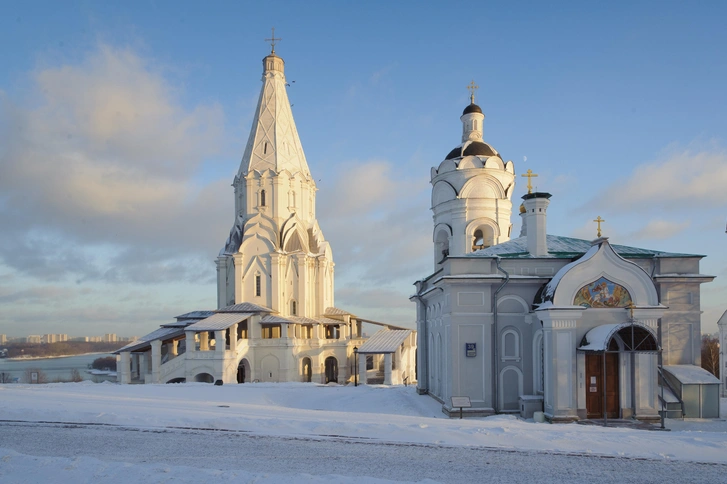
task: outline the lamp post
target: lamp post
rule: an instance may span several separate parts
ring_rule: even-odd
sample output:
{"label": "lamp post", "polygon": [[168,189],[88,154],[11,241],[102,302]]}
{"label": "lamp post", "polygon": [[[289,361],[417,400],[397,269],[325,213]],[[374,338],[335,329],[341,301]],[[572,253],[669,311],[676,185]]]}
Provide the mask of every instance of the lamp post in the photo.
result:
{"label": "lamp post", "polygon": [[353,350],[354,352],[355,358],[354,367],[355,365],[354,371],[355,380],[354,378],[355,386],[356,388],[358,385],[358,348],[354,346]]}

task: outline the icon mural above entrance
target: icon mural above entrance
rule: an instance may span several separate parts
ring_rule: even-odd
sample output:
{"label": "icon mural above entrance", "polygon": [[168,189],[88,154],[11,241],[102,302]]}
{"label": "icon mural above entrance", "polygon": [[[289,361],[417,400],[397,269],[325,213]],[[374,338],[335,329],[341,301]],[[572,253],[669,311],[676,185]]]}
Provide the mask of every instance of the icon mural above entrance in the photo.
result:
{"label": "icon mural above entrance", "polygon": [[573,305],[589,308],[609,308],[626,307],[633,302],[630,294],[624,287],[602,277],[595,281],[582,287],[576,294]]}

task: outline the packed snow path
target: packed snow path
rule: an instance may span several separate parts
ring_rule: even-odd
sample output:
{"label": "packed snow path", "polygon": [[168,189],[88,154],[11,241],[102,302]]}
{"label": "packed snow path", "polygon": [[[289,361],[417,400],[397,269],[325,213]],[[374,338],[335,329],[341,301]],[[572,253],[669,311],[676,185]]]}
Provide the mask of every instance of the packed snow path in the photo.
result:
{"label": "packed snow path", "polygon": [[[87,456],[104,462],[84,466],[88,481],[118,482],[137,477],[138,470],[131,465],[113,467],[112,462],[157,466],[147,477],[157,483],[169,479],[179,482],[195,482],[203,469],[223,470],[214,477],[223,481],[247,472],[262,476],[279,475],[272,482],[311,480],[309,475],[328,478],[324,480],[359,482],[365,477],[402,481],[421,481],[427,479],[445,483],[529,482],[670,482],[675,476],[688,477],[691,482],[720,482],[727,473],[727,465],[677,461],[603,457],[536,452],[497,450],[473,447],[355,441],[349,438],[297,438],[254,435],[238,431],[139,428],[102,425],[23,423],[0,424],[0,447],[31,456],[51,456],[69,458],[65,466],[57,466],[53,474],[55,482],[71,482],[79,476],[73,476],[76,456]],[[0,480],[12,483],[13,456],[6,452],[0,456]],[[43,462],[41,458],[33,467],[41,467],[22,477],[22,482],[42,482],[43,478],[33,479],[32,472],[42,472]]]}

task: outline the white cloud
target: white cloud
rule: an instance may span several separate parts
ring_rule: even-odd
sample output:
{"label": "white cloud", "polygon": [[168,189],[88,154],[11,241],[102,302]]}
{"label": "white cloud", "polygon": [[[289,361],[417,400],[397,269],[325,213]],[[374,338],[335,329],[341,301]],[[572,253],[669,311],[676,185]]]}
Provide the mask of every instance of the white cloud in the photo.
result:
{"label": "white cloud", "polygon": [[[199,165],[216,152],[224,133],[222,108],[214,104],[186,108],[182,101],[183,91],[170,82],[146,60],[130,50],[101,45],[78,64],[41,69],[31,75],[32,94],[27,103],[18,106],[0,93],[0,214],[2,225],[0,259],[19,271],[43,277],[75,272],[85,277],[136,280],[146,272],[152,280],[161,281],[165,272],[171,277],[197,277],[199,270],[183,271],[184,258],[211,260],[229,228],[230,180],[200,185],[192,178]],[[142,248],[158,254],[158,274],[153,276],[151,267],[138,267],[133,276],[130,267],[113,267],[114,257],[98,262],[98,246],[112,246],[117,255]]]}
{"label": "white cloud", "polygon": [[630,234],[628,238],[641,239],[667,239],[672,237],[689,228],[691,224],[690,220],[679,222],[660,219],[655,219],[650,221],[640,229]]}
{"label": "white cloud", "polygon": [[727,207],[727,198],[724,194],[724,188],[727,184],[727,151],[717,148],[699,151],[687,150],[671,153],[663,159],[636,166],[631,175],[605,188],[586,205],[603,207],[612,212],[625,211],[640,213],[668,209],[685,210]]}

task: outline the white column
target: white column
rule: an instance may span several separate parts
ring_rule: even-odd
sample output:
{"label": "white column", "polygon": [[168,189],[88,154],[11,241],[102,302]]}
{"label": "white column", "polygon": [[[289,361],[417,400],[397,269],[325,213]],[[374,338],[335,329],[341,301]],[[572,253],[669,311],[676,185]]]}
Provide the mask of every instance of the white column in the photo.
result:
{"label": "white column", "polygon": [[392,385],[392,354],[387,352],[384,356],[385,373],[384,382],[385,385]]}
{"label": "white column", "polygon": [[152,353],[151,357],[152,375],[152,383],[160,383],[159,379],[161,362],[161,352],[162,340],[153,340],[151,343]]}
{"label": "white column", "polygon": [[367,355],[359,353],[358,357],[359,375],[359,384],[367,384],[367,370],[366,365]]}
{"label": "white column", "polygon": [[195,332],[193,331],[185,331],[185,344],[186,348],[185,351],[188,355],[192,355],[196,352]]}
{"label": "white column", "polygon": [[122,384],[129,384],[131,377],[130,352],[123,352],[118,355],[117,360],[117,370],[119,377],[117,381]]}
{"label": "white column", "polygon": [[225,330],[219,330],[215,332],[215,353],[219,356],[224,356],[226,344],[225,343]]}
{"label": "white column", "polygon": [[233,353],[234,354],[236,352],[237,348],[237,340],[238,326],[239,322],[235,324],[229,328],[230,334],[230,349]]}
{"label": "white column", "polygon": [[209,332],[207,331],[203,331],[200,333],[200,351],[208,351],[209,349]]}
{"label": "white column", "polygon": [[139,368],[138,355],[131,354],[131,376],[133,380],[134,375],[138,375],[139,373]]}
{"label": "white column", "polygon": [[139,370],[139,375],[141,380],[145,383],[146,383],[146,375],[148,371],[146,353],[142,353],[138,355],[139,364],[138,362]]}
{"label": "white column", "polygon": [[243,254],[238,252],[233,255],[234,271],[234,291],[235,305],[244,301],[243,290]]}
{"label": "white column", "polygon": [[218,308],[221,308],[227,306],[227,292],[226,269],[227,262],[225,256],[218,257],[216,262],[217,270],[218,303]]}
{"label": "white column", "polygon": [[178,340],[174,340],[171,342],[170,351],[171,355],[175,357],[178,356]]}
{"label": "white column", "polygon": [[403,371],[401,353],[401,347],[399,346],[394,354],[394,360],[396,369],[394,374],[393,379],[394,384],[403,384],[402,377]]}

